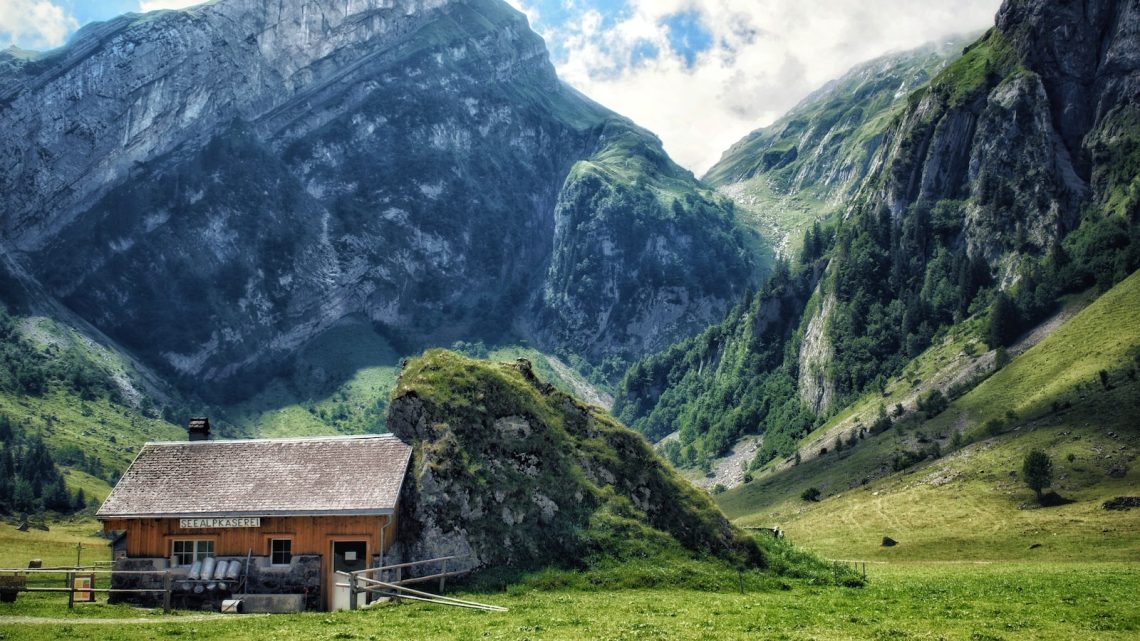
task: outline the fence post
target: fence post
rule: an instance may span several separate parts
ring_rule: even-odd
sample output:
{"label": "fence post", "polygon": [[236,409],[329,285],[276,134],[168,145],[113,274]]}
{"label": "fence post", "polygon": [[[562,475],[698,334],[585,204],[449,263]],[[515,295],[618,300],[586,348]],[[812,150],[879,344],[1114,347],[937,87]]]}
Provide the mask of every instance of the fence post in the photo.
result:
{"label": "fence post", "polygon": [[[399,568],[396,568],[396,580],[392,583],[399,585],[402,581],[402,575],[403,567]],[[395,591],[393,594],[393,601],[396,603],[400,603],[399,591]]]}
{"label": "fence post", "polygon": [[358,608],[357,595],[357,585],[358,577],[354,572],[349,575],[349,587],[350,591],[349,606],[349,610],[355,610]]}
{"label": "fence post", "polygon": [[68,608],[74,608],[74,578],[75,574],[72,572],[66,572],[66,578],[68,589]]}
{"label": "fence post", "polygon": [[445,557],[442,562],[441,573],[439,584],[439,593],[442,595],[445,589],[445,584],[447,569],[447,560]]}
{"label": "fence post", "polygon": [[168,570],[163,573],[163,588],[164,592],[163,597],[163,609],[165,614],[169,614],[171,610],[172,584],[172,577],[171,572]]}

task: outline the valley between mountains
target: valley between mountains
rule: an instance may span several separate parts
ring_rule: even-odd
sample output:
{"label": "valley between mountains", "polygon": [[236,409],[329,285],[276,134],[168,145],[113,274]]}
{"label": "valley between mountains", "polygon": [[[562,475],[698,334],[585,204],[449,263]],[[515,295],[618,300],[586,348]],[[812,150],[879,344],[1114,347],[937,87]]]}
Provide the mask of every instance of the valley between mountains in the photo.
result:
{"label": "valley between mountains", "polygon": [[1140,582],[1140,8],[1137,0],[1004,0],[990,29],[861,62],[728,150],[703,177],[678,166],[655,134],[564,83],[526,15],[501,0],[218,0],[184,9],[125,15],[82,27],[58,50],[0,50],[0,569],[111,559],[94,514],[148,441],[184,441],[190,418],[209,415],[215,439],[289,439],[390,433],[411,446],[397,548],[411,560],[463,551],[466,575],[447,591],[510,609],[502,615],[408,603],[329,614],[170,616],[105,602],[67,610],[56,595],[26,593],[0,605],[0,638],[377,638],[383,629],[406,630],[411,638],[645,639],[1132,639],[1140,628],[1133,601]]}

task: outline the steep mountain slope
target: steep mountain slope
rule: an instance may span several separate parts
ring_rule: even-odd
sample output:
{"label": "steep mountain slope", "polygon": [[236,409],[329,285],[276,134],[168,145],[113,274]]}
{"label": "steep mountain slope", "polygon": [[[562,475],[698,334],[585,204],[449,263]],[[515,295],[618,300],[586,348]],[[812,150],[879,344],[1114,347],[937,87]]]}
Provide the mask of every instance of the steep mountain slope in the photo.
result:
{"label": "steep mountain slope", "polygon": [[[1129,168],[1140,164],[1140,107],[1135,99],[1140,83],[1140,64],[1134,45],[1140,10],[1134,2],[1092,2],[1081,8],[1049,2],[1008,2],[998,14],[998,25],[912,99],[912,106],[891,128],[876,164],[881,168],[863,185],[859,217],[840,238],[830,272],[834,275],[833,312],[816,317],[833,347],[800,364],[823,371],[817,385],[837,399],[869,387],[880,373],[894,371],[928,344],[933,332],[968,315],[972,307],[987,304],[985,289],[990,284],[1012,296],[1012,307],[1022,329],[1049,311],[1058,290],[1082,288],[1095,282],[1104,290],[1140,266],[1140,227],[1140,180]],[[1052,36],[1060,25],[1075,31],[1063,43]],[[1008,340],[1017,331],[1002,331],[996,340]],[[1004,307],[1008,298],[998,295],[994,303]],[[1072,83],[1089,87],[1073,94]]]}
{"label": "steep mountain slope", "polygon": [[892,119],[907,107],[907,96],[926,84],[976,38],[974,34],[900,53],[893,53],[859,65],[818,90],[770,126],[756,130],[725,151],[720,161],[707,172],[703,179],[734,199],[785,257],[797,253],[805,230],[815,222],[843,209],[869,172]]}
{"label": "steep mountain slope", "polygon": [[[1045,339],[998,370],[975,387],[929,419],[922,412],[914,413],[881,431],[873,430],[842,447],[794,465],[772,465],[756,474],[756,480],[721,496],[719,501],[729,515],[745,523],[780,523],[801,541],[810,541],[824,554],[865,558],[985,559],[989,558],[1128,559],[1140,545],[1139,513],[1106,511],[1101,505],[1114,497],[1132,495],[1140,480],[1140,433],[1134,420],[1140,410],[1140,327],[1135,318],[1140,305],[1140,275],[1138,271],[1081,311]],[[1053,490],[1076,503],[1038,510],[1020,472],[1025,453],[1038,448],[1051,456],[1054,468]],[[809,486],[821,489],[824,498],[818,505],[799,498]],[[895,551],[878,545],[886,534],[903,543]],[[846,444],[854,432],[849,426],[837,436]],[[919,360],[940,361],[944,355],[931,354]],[[848,422],[838,417],[828,425]]]}
{"label": "steep mountain slope", "polygon": [[499,0],[416,0],[345,2],[222,0],[184,11],[131,15],[83,28],[63,49],[44,54],[0,53],[0,238],[21,264],[67,306],[168,374],[231,399],[254,392],[300,348],[346,317],[358,315],[401,350],[459,339],[522,337],[597,363],[644,354],[709,324],[740,296],[756,268],[730,203],[707,190],[666,157],[657,138],[585,98],[556,79],[541,39],[528,28],[524,17]]}
{"label": "steep mountain slope", "polygon": [[[806,252],[790,271],[790,281],[815,290],[796,307],[765,308],[763,300],[783,287],[781,280],[762,292],[748,315],[734,315],[705,335],[729,337],[717,345],[685,343],[632,367],[614,407],[624,421],[657,435],[682,427],[675,417],[695,412],[703,416],[698,425],[731,425],[732,429],[682,432],[675,461],[710,460],[742,433],[764,433],[762,460],[792,455],[801,436],[859,394],[878,390],[952,326],[976,315],[973,331],[993,347],[1011,341],[1054,309],[1058,294],[1095,285],[1103,291],[1140,266],[1140,179],[1135,169],[1140,161],[1140,62],[1135,45],[1140,9],[1134,1],[1065,4],[1043,1],[1005,3],[996,26],[907,101],[907,108],[892,119],[844,220],[811,234],[817,251]],[[787,328],[783,339],[750,346],[746,325],[773,315]],[[774,409],[798,419],[772,421]],[[792,380],[801,408],[786,394]],[[764,389],[775,375],[785,384]],[[1059,28],[1072,37],[1053,38]],[[692,373],[691,363],[707,364]]]}

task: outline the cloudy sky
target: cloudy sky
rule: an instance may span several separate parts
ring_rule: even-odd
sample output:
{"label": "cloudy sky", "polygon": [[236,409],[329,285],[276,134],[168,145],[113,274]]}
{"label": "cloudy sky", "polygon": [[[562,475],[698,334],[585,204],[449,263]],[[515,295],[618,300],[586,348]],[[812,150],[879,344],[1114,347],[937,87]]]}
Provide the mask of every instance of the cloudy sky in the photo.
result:
{"label": "cloudy sky", "polygon": [[[903,50],[956,34],[990,27],[1001,0],[506,0],[529,16],[532,26],[545,37],[561,77],[581,91],[660,135],[671,156],[700,175],[728,146],[753,129],[769,123],[817,87],[838,76],[855,64],[893,50]],[[194,0],[0,0],[0,48],[13,44],[34,50],[58,46],[82,24],[127,12],[195,5]]]}

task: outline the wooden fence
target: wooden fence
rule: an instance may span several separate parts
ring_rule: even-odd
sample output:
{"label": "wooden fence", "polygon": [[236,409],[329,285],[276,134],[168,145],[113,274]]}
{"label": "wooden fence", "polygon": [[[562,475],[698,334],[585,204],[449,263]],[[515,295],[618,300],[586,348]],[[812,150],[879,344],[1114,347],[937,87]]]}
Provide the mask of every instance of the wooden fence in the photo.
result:
{"label": "wooden fence", "polygon": [[[366,594],[389,597],[397,601],[404,599],[479,610],[498,612],[507,612],[506,608],[443,596],[447,578],[468,574],[467,570],[447,571],[447,564],[463,557],[450,556],[426,560],[385,566],[351,572],[337,572],[338,575],[347,579],[348,583],[337,583],[336,587],[349,587],[349,609],[354,610],[359,608],[359,595]],[[433,565],[438,564],[438,571],[422,576],[403,578],[405,571],[413,568]],[[439,594],[433,594],[406,587],[411,584],[423,583],[439,580]]]}
{"label": "wooden fence", "polygon": [[[171,570],[133,571],[116,571],[98,565],[49,568],[0,569],[0,598],[11,602],[19,592],[36,593],[68,593],[68,607],[72,608],[78,602],[93,601],[96,593],[116,594],[121,593],[163,593],[163,612],[170,612],[173,587],[173,576]],[[102,575],[107,575],[110,583],[110,575],[121,576],[136,575],[162,576],[163,588],[98,588],[96,579]],[[40,582],[29,581],[29,579],[47,578],[63,575],[63,586],[49,586],[56,581],[47,580]]]}
{"label": "wooden fence", "polygon": [[864,582],[867,578],[866,561],[846,560],[836,560],[832,561],[837,579],[841,573],[849,568],[857,575],[861,575]]}

